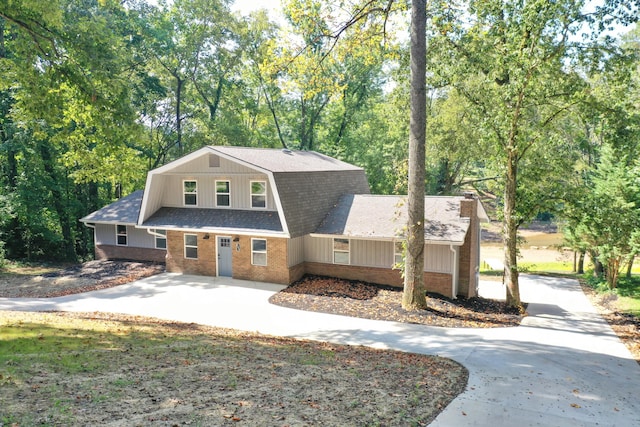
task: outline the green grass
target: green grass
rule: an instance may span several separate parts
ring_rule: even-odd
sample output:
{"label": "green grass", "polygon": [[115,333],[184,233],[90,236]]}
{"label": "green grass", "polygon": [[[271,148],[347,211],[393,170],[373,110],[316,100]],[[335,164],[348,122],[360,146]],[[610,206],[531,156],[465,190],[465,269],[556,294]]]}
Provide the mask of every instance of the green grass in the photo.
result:
{"label": "green grass", "polygon": [[565,274],[573,272],[573,262],[552,261],[554,262],[519,262],[518,265],[520,271],[530,273],[552,273],[556,272]]}
{"label": "green grass", "polygon": [[615,303],[618,310],[625,313],[631,314],[640,318],[640,276],[634,275],[630,278],[624,277],[620,277],[616,289],[610,289],[605,281],[597,279],[593,276],[593,272],[589,271],[584,275],[583,279],[598,292],[604,294],[615,294],[617,298]]}

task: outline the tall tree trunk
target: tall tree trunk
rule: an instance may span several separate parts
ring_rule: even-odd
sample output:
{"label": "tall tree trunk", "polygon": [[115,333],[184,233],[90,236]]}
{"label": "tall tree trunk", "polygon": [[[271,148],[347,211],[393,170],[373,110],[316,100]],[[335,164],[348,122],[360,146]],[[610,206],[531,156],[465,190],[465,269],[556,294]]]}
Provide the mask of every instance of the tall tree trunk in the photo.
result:
{"label": "tall tree trunk", "polygon": [[584,265],[585,253],[584,251],[580,251],[579,256],[577,268],[577,274],[584,274]]}
{"label": "tall tree trunk", "polygon": [[631,278],[632,274],[632,271],[634,263],[635,258],[637,254],[636,252],[635,252],[631,254],[627,263],[626,278]]}
{"label": "tall tree trunk", "polygon": [[183,88],[184,82],[177,74],[175,75],[176,81],[176,130],[177,134],[176,143],[178,150],[178,155],[180,158],[183,154],[182,135],[182,128],[181,105],[182,90]]}
{"label": "tall tree trunk", "polygon": [[506,288],[506,301],[508,306],[517,308],[522,310],[519,288],[519,276],[517,264],[517,236],[518,222],[515,216],[518,160],[516,150],[511,144],[507,149],[507,162],[506,179],[504,193],[504,206],[503,210],[504,216],[503,228],[504,250],[504,276]]}
{"label": "tall tree trunk", "polygon": [[424,286],[424,211],[425,187],[425,155],[426,133],[426,0],[414,0],[412,4],[411,19],[411,87],[409,153],[408,213],[407,236],[407,251],[405,263],[405,273],[402,306],[406,309],[423,309],[427,307]]}
{"label": "tall tree trunk", "polygon": [[62,231],[63,239],[63,259],[71,261],[76,259],[75,244],[72,233],[71,220],[65,201],[67,198],[61,189],[63,184],[59,180],[64,179],[57,175],[53,164],[54,160],[47,142],[40,143],[40,153],[45,171],[50,178],[52,184],[50,188],[53,198],[53,203],[59,222]]}

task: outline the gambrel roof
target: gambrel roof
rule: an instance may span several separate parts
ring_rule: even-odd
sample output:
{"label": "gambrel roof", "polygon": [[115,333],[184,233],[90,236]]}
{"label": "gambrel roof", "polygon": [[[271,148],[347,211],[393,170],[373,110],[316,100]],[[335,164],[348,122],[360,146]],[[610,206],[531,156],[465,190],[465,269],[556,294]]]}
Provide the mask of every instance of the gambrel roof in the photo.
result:
{"label": "gambrel roof", "polygon": [[[276,209],[267,210],[162,206],[160,197],[155,199],[142,191],[137,191],[81,219],[84,223],[118,223],[153,229],[171,229],[236,233],[279,235],[286,237],[298,237],[310,234],[318,236],[342,236],[365,239],[392,240],[403,238],[407,217],[406,196],[389,196],[371,195],[364,169],[315,152],[256,148],[207,146],[150,172],[147,179],[147,192],[151,187],[160,196],[165,189],[162,185],[162,174],[185,174],[193,161],[199,159],[215,163],[222,158],[242,166],[244,171],[254,171],[267,176],[272,190]],[[425,242],[459,245],[463,244],[469,225],[469,219],[460,217],[460,202],[465,197],[450,197],[428,196],[425,200]],[[478,215],[481,221],[486,219],[486,214],[480,203]]]}

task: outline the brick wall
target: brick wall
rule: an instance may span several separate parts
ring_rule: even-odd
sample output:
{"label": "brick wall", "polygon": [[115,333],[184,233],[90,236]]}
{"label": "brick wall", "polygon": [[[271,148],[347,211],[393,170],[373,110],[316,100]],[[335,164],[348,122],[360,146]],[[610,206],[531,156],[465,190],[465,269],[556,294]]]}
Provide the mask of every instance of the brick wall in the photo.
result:
{"label": "brick wall", "polygon": [[[267,242],[267,266],[252,265],[252,255],[251,236],[235,236],[239,240],[233,242],[233,277],[237,279],[286,284],[291,283],[290,276],[290,270],[287,266],[287,246],[288,240],[284,238],[266,238]],[[240,244],[240,251],[236,250],[237,244]]]}
{"label": "brick wall", "polygon": [[[307,262],[305,265],[305,270],[307,274],[311,274],[341,278],[351,280],[357,280],[386,285],[401,287],[403,286],[403,280],[399,270],[348,265],[329,264],[321,263],[311,263]],[[440,294],[452,298],[452,275],[443,273],[425,272],[424,277],[426,291]]]}
{"label": "brick wall", "polygon": [[[197,234],[198,250],[198,259],[189,259],[184,257],[184,232],[167,230],[167,246],[166,269],[169,272],[189,274],[216,276],[216,240],[214,235],[206,233],[186,233],[188,234]],[[204,238],[208,235],[208,239]]]}
{"label": "brick wall", "polygon": [[124,246],[108,245],[95,245],[95,259],[121,259],[141,261],[151,261],[164,263],[167,252],[161,249],[147,248],[141,248]]}
{"label": "brick wall", "polygon": [[459,277],[458,275],[459,284],[458,295],[468,298],[477,296],[477,278],[476,273],[478,256],[479,230],[479,226],[477,217],[478,201],[476,195],[465,195],[465,197],[460,203],[460,216],[464,218],[470,218],[470,226],[464,242],[459,252]]}

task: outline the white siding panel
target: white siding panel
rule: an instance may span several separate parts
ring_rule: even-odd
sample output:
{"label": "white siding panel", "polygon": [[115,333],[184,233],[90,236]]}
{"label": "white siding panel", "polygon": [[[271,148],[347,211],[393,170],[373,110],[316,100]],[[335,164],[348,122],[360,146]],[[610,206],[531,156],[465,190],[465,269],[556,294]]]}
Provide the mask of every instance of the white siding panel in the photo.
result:
{"label": "white siding panel", "polygon": [[184,164],[178,166],[170,171],[170,173],[187,174],[191,173],[198,174],[209,173],[213,174],[224,173],[234,173],[247,174],[256,173],[255,169],[249,168],[232,161],[219,157],[219,167],[211,167],[209,159],[212,154],[205,154]]}
{"label": "white siding panel", "polygon": [[116,245],[116,229],[115,225],[105,224],[95,224],[95,245]]}
{"label": "white siding panel", "polygon": [[305,261],[304,241],[304,237],[297,237],[289,240],[288,247],[288,267],[292,267],[301,263]]}
{"label": "white siding panel", "polygon": [[128,246],[130,247],[151,248],[155,248],[155,238],[146,231],[146,229],[139,229],[129,226],[127,227],[128,237]]}
{"label": "white siding panel", "polygon": [[328,238],[317,238],[308,236],[304,236],[304,251],[305,257],[308,262],[328,263],[332,263],[332,239]]}
{"label": "white siding panel", "polygon": [[[155,240],[153,236],[148,233],[145,229],[138,229],[132,226],[127,226],[127,246],[130,247],[151,248],[155,248]],[[95,224],[95,243],[98,245],[116,245],[116,226],[108,224]]]}
{"label": "white siding panel", "polygon": [[275,200],[268,179],[266,175],[253,173],[249,175],[217,174],[213,175],[166,175],[164,178],[164,197],[162,201],[162,206],[167,207],[183,207],[183,180],[193,180],[197,181],[197,199],[199,208],[215,208],[215,182],[218,180],[226,180],[230,181],[230,197],[232,209],[251,209],[251,198],[250,185],[251,181],[265,181],[267,184],[267,210],[274,211],[276,210]]}
{"label": "white siding panel", "polygon": [[452,273],[453,269],[453,253],[448,245],[425,245],[425,264],[424,271],[443,273]]}
{"label": "white siding panel", "polygon": [[366,240],[357,240],[353,239],[350,241],[351,263],[352,265],[373,267],[386,268],[392,268],[394,256],[393,251],[393,242]]}

